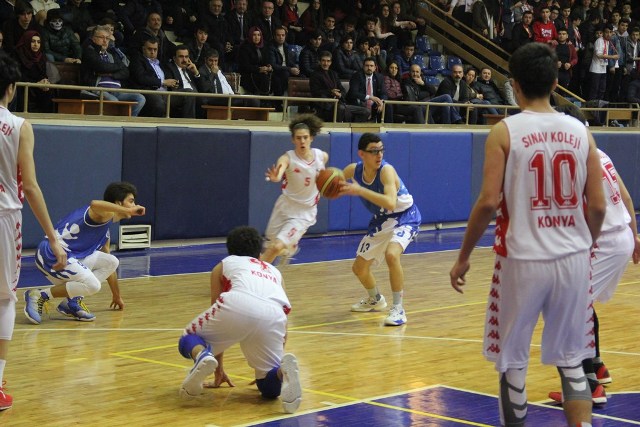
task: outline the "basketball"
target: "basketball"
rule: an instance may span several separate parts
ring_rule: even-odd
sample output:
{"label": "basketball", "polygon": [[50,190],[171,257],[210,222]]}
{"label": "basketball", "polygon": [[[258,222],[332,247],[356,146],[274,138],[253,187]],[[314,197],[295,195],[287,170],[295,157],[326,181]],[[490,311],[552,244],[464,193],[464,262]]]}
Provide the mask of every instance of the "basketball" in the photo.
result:
{"label": "basketball", "polygon": [[320,171],[316,179],[316,185],[321,195],[329,199],[334,199],[340,196],[341,185],[345,180],[342,170],[332,167]]}

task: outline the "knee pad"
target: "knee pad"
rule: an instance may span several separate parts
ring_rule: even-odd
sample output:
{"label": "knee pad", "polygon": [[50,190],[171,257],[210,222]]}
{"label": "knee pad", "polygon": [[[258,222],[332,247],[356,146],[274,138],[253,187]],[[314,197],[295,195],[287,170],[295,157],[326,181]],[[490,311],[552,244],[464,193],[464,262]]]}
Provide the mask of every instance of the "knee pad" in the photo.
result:
{"label": "knee pad", "polygon": [[592,399],[591,391],[585,374],[581,364],[573,367],[559,367],[557,368],[561,378],[563,398],[564,401],[577,400],[584,400],[591,401]]}
{"label": "knee pad", "polygon": [[500,416],[502,424],[509,427],[524,427],[527,414],[527,397],[525,384],[526,376],[526,368],[520,369],[509,369],[505,372],[500,374],[500,393],[499,397],[500,405]]}
{"label": "knee pad", "polygon": [[204,339],[198,335],[192,334],[186,334],[179,339],[178,348],[179,351],[182,356],[188,359],[192,359],[191,355],[192,349],[198,345],[202,345],[206,348],[208,346]]}
{"label": "knee pad", "polygon": [[281,389],[282,384],[277,375],[278,368],[274,368],[268,372],[265,378],[256,380],[256,384],[261,393],[264,398],[275,399],[280,395]]}
{"label": "knee pad", "polygon": [[71,299],[78,296],[89,296],[94,294],[98,292],[101,288],[101,283],[97,277],[91,275],[87,275],[88,277],[84,278],[82,282],[76,281],[70,281],[66,283],[66,289],[68,294]]}
{"label": "knee pad", "polygon": [[11,299],[7,298],[8,299],[0,299],[0,339],[10,341],[12,338],[13,331],[14,329],[16,312],[15,307],[15,301]]}

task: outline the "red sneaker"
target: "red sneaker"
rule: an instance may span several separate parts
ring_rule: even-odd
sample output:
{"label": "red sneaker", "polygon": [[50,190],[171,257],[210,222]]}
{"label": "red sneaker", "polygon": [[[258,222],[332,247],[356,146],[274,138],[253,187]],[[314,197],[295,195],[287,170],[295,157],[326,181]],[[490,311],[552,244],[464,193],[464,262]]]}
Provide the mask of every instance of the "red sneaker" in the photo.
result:
{"label": "red sneaker", "polygon": [[[602,385],[598,385],[595,390],[592,394],[592,401],[594,405],[602,405],[607,403],[607,396],[604,388]],[[558,403],[563,403],[562,392],[550,392],[548,395],[549,398]]]}
{"label": "red sneaker", "polygon": [[4,388],[0,386],[0,411],[8,409],[12,407],[13,399],[11,396],[5,393]]}
{"label": "red sneaker", "polygon": [[596,368],[596,377],[598,380],[600,384],[609,384],[613,381],[608,370],[604,364],[598,364]]}

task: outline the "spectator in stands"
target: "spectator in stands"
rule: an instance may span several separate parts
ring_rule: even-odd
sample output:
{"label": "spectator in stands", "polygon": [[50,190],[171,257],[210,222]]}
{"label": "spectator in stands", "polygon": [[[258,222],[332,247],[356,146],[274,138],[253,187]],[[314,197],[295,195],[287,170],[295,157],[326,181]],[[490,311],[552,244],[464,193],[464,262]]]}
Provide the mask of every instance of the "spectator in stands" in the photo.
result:
{"label": "spectator in stands", "polygon": [[317,31],[311,34],[308,40],[307,46],[304,47],[300,53],[299,58],[299,67],[301,76],[306,77],[310,77],[319,65],[319,60],[320,46],[322,45],[323,39],[321,32]]}
{"label": "spectator in stands", "polygon": [[[429,108],[429,123],[440,123],[449,124],[454,123],[459,124],[463,122],[457,108],[447,105],[454,102],[450,94],[446,93],[438,93],[439,89],[425,82],[419,65],[413,64],[410,69],[410,77],[403,79],[403,92],[405,100],[410,101],[418,101],[443,103],[443,107],[433,107]],[[462,74],[462,67],[460,66],[459,82],[461,82]],[[454,82],[454,92],[456,87]],[[423,116],[425,114],[423,109]]]}
{"label": "spectator in stands", "polygon": [[189,38],[192,32],[192,27],[197,21],[197,5],[192,0],[173,0],[171,1],[163,1],[164,19],[164,26],[165,30],[172,31],[175,35],[176,41],[181,41]]}
{"label": "spectator in stands", "polygon": [[606,0],[604,7],[602,10],[602,17],[604,21],[608,24],[612,24],[615,31],[615,26],[617,25],[617,21],[614,21],[613,15],[617,13],[619,20],[620,13],[618,9],[616,8],[617,4],[617,0]]}
{"label": "spectator in stands", "polygon": [[263,37],[263,42],[267,44],[271,42],[275,29],[282,25],[280,20],[273,16],[274,10],[274,3],[270,0],[264,0],[262,3],[261,13],[256,16],[252,22],[252,27],[258,27]]}
{"label": "spectator in stands", "polygon": [[[163,66],[158,59],[159,43],[158,39],[151,37],[144,41],[140,52],[136,52],[132,53],[130,67],[130,83],[133,88],[163,92],[176,88],[179,83],[176,79],[166,77]],[[145,94],[145,104],[140,113],[140,116],[147,117],[165,117],[166,113],[167,97],[159,94]],[[171,104],[183,102],[184,97],[172,97]]]}
{"label": "spectator in stands", "polygon": [[64,6],[60,9],[62,17],[66,25],[70,27],[74,32],[79,41],[85,40],[90,31],[94,25],[94,21],[91,15],[88,7],[84,0],[67,0]]}
{"label": "spectator in stands", "polygon": [[[348,15],[342,23],[342,27],[339,31],[339,35],[340,45],[341,45],[345,38],[348,36],[352,38],[353,43],[354,47],[356,45],[357,37],[356,27],[357,19],[354,15]],[[334,61],[336,59],[334,54]]]}
{"label": "spectator in stands", "polygon": [[103,26],[109,30],[110,34],[109,41],[110,39],[110,47],[116,47],[119,49],[127,48],[124,47],[124,33],[120,29],[120,24],[115,22],[114,20],[108,17],[105,17],[97,24]]}
{"label": "spectator in stands", "polygon": [[574,14],[578,16],[583,22],[587,20],[588,14],[590,7],[591,0],[578,0],[572,9],[572,14]]}
{"label": "spectator in stands", "polygon": [[[336,120],[339,122],[366,122],[370,116],[370,112],[366,107],[346,104],[346,97],[347,93],[336,71],[331,69],[332,57],[331,53],[327,51],[322,51],[319,55],[319,67],[311,74],[309,83],[312,97],[317,98],[338,99]],[[333,121],[334,104],[326,102],[318,102],[313,105],[319,117],[326,121]]]}
{"label": "spectator in stands", "polygon": [[627,102],[632,103],[636,103],[640,104],[640,72],[636,69],[632,71],[630,76],[631,78],[630,85],[629,83],[627,94]]}
{"label": "spectator in stands", "polygon": [[312,0],[308,8],[303,13],[300,18],[300,20],[304,33],[304,35],[301,41],[300,45],[302,45],[320,30],[324,21],[324,13],[322,7],[321,0]]}
{"label": "spectator in stands", "polygon": [[489,114],[498,115],[498,110],[494,107],[481,108],[481,106],[490,104],[490,102],[484,99],[483,94],[476,91],[474,88],[478,72],[474,67],[469,67],[464,74],[464,78],[469,88],[469,101],[478,108],[477,119],[477,124],[485,124],[486,120],[484,119],[483,114]]}
{"label": "spectator in stands", "polygon": [[205,61],[205,53],[212,48],[208,43],[209,31],[207,26],[202,23],[197,23],[195,27],[195,31],[192,39],[186,43],[185,43],[189,50],[191,56],[191,60],[195,63],[198,68],[204,65]]}
{"label": "spectator in stands", "polygon": [[338,74],[341,79],[350,79],[360,68],[357,63],[357,59],[354,54],[353,48],[354,44],[352,36],[346,34],[341,41],[341,46],[337,48],[333,55],[333,68]]}
{"label": "spectator in stands", "polygon": [[[169,62],[165,69],[165,78],[173,79],[177,81],[177,85],[169,90],[179,92],[205,92],[205,83],[195,64],[190,59],[189,49],[185,45],[181,45],[176,47],[176,49],[173,60]],[[199,98],[195,97],[182,97],[181,101],[175,104],[172,97],[170,117],[196,118],[196,106],[199,102]]]}
{"label": "spectator in stands", "polygon": [[558,43],[555,47],[556,54],[558,58],[558,84],[563,87],[568,88],[570,83],[573,70],[578,62],[578,56],[575,47],[568,42],[568,29],[563,27],[558,32]]}
{"label": "spectator in stands", "polygon": [[[215,49],[211,49],[205,53],[205,64],[199,68],[203,85],[203,92],[218,94],[224,94],[231,95],[235,93],[219,66],[219,54]],[[231,103],[231,106],[260,107],[260,101],[252,97],[247,96],[242,98],[234,98]],[[211,105],[228,105],[228,98],[204,98],[202,104]]]}
{"label": "spectator in stands", "polygon": [[14,8],[15,0],[2,0],[0,3],[0,29],[7,20],[13,19],[14,15]]}
{"label": "spectator in stands", "polygon": [[617,61],[609,63],[609,73],[607,78],[606,99],[611,102],[617,102],[624,98],[624,94],[620,95],[620,90],[625,79],[627,71],[625,66],[626,62],[626,47],[628,36],[627,30],[628,26],[628,21],[619,20],[617,28],[612,35],[611,42],[619,56]]}
{"label": "spectator in stands", "polygon": [[[43,50],[40,34],[35,31],[26,31],[19,40],[16,46],[16,55],[19,61],[21,73],[21,81],[26,82],[46,84],[50,83],[47,73],[47,60]],[[53,112],[53,91],[48,88],[29,88],[29,100],[28,111],[33,112],[48,113]],[[22,110],[22,100],[22,94],[18,95],[18,110]]]}
{"label": "spectator in stands", "polygon": [[22,0],[16,0],[15,7],[14,6],[15,16],[11,19],[6,21],[2,29],[4,36],[4,49],[8,54],[13,54],[17,43],[26,31],[33,31],[40,32],[40,28],[33,18],[33,10],[30,4]]}
{"label": "spectator in stands", "polygon": [[[125,36],[128,40],[139,29],[149,24],[148,19],[151,13],[155,13],[161,17],[163,13],[161,4],[156,0],[127,0],[123,6],[116,10],[119,20],[123,24]],[[161,51],[158,56],[162,60]],[[162,23],[162,18],[160,21],[160,26]],[[135,46],[139,46],[142,44],[137,44]]]}
{"label": "spectator in stands", "polygon": [[274,0],[274,10],[273,17],[277,18],[278,22],[282,24],[285,20],[285,0]]}
{"label": "spectator in stands", "polygon": [[532,25],[533,17],[533,12],[529,11],[525,11],[523,15],[520,23],[515,24],[513,30],[512,34],[511,51],[515,51],[517,48],[533,41],[533,29]]}
{"label": "spectator in stands", "polygon": [[333,51],[338,47],[339,43],[339,33],[336,27],[336,19],[334,15],[330,15],[325,18],[322,26],[320,32],[322,36],[323,43],[320,48],[331,53]]}
{"label": "spectator in stands", "polygon": [[43,48],[48,60],[53,61],[69,63],[81,63],[81,47],[79,42],[72,30],[65,25],[60,13],[60,9],[50,9],[47,13],[47,18],[45,27],[42,33]]}
{"label": "spectator in stands", "polygon": [[380,53],[381,53],[383,62],[386,63],[387,56],[387,52],[397,49],[397,39],[394,33],[390,31],[382,32],[378,18],[372,15],[365,17],[365,26],[358,38],[365,38],[369,40],[370,49],[373,46],[372,41],[376,41],[380,46]]}
{"label": "spectator in stands", "polygon": [[584,49],[584,41],[582,35],[580,31],[580,27],[582,20],[579,14],[573,14],[573,12],[570,16],[570,21],[568,35],[569,33],[569,41],[573,44],[576,49],[578,53],[579,59],[581,59],[582,52]]}
{"label": "spectator in stands", "polygon": [[[439,85],[436,94],[437,97],[448,95],[452,102],[459,103],[470,103],[470,89],[463,77],[463,66],[459,64],[452,65],[451,75],[445,77]],[[443,109],[441,116],[445,119],[449,117],[448,123],[457,123],[458,121],[455,116],[456,112],[462,123],[464,120],[460,117],[466,116],[467,112],[466,108],[451,107],[454,111],[447,113],[447,109]],[[477,122],[476,109],[471,109],[469,113],[469,124],[473,124]],[[447,102],[446,98],[442,98],[437,102]]]}
{"label": "spectator in stands", "polygon": [[33,9],[34,17],[39,26],[44,26],[47,16],[47,11],[55,9],[59,9],[60,5],[54,0],[31,0],[30,3]]}
{"label": "spectator in stands", "polygon": [[626,49],[625,55],[626,61],[625,66],[627,70],[627,73],[630,77],[633,70],[640,70],[640,28],[634,27],[631,31],[630,36],[628,37],[625,49]]}
{"label": "spectator in stands", "polygon": [[[268,50],[265,46],[261,31],[259,27],[252,27],[249,32],[250,38],[246,40],[240,48],[239,55],[239,71],[241,74],[241,85],[247,93],[261,95],[269,95],[271,91],[271,75],[273,70],[269,60]],[[265,2],[264,4],[271,2]]]}
{"label": "spectator in stands", "polygon": [[[129,70],[122,60],[119,55],[108,52],[109,42],[109,30],[103,26],[98,26],[93,29],[91,40],[83,49],[82,54],[82,62],[80,70],[80,78],[81,84],[88,86],[94,86],[104,88],[122,88],[122,82],[129,78]],[[132,108],[132,115],[137,116],[145,105],[145,98],[141,94],[135,93],[112,92],[104,91],[103,96],[105,100],[133,101],[137,103]],[[95,91],[94,96],[100,94]]]}
{"label": "spectator in stands", "polygon": [[585,45],[596,40],[595,33],[597,28],[601,27],[602,19],[598,9],[591,9],[589,12],[588,19],[582,23],[579,28],[583,39],[585,41]]}
{"label": "spectator in stands", "polygon": [[546,43],[554,47],[557,42],[557,34],[555,26],[550,19],[550,8],[546,6],[543,6],[540,11],[540,15],[539,20],[534,23],[533,26],[534,40],[535,42]]}
{"label": "spectator in stands", "polygon": [[[403,93],[403,89],[401,84],[398,63],[391,61],[384,76],[384,86],[389,100],[400,101],[406,100]],[[398,115],[403,116],[406,123],[421,124],[425,124],[425,108],[418,105],[410,105],[394,104],[394,121],[396,121]]]}
{"label": "spectator in stands", "polygon": [[117,11],[120,9],[119,0],[91,0],[88,4],[89,11],[94,22],[98,22],[107,17],[114,19],[118,19]]}
{"label": "spectator in stands", "polygon": [[380,34],[383,35],[392,34],[386,37],[389,41],[387,42],[389,53],[395,53],[394,51],[400,47],[398,43],[397,37],[393,31],[394,27],[394,18],[391,16],[390,7],[387,3],[381,3],[380,9],[380,13],[377,20],[376,24],[376,28],[379,29]]}
{"label": "spectator in stands", "polygon": [[286,3],[284,7],[284,18],[282,21],[283,25],[288,31],[287,42],[291,44],[304,45],[305,41],[304,39],[303,28],[298,11],[298,5],[297,7],[298,0],[286,0]]}
{"label": "spectator in stands", "polygon": [[566,2],[562,7],[560,11],[560,16],[553,21],[556,27],[556,31],[559,31],[560,28],[566,28],[568,31],[570,41],[573,37],[573,28],[571,20],[571,6]]}
{"label": "spectator in stands", "polygon": [[370,57],[375,59],[376,65],[376,72],[386,70],[386,61],[382,59],[380,47],[377,43],[375,39],[371,39],[372,42],[377,44],[370,47],[370,43],[369,38],[363,38],[358,40],[358,45],[357,49],[354,53],[359,69],[363,69],[364,60]]}
{"label": "spectator in stands", "polygon": [[491,69],[485,67],[480,70],[480,74],[477,79],[474,88],[477,92],[483,94],[483,99],[487,100],[490,104],[495,105],[505,105],[504,100],[496,83],[492,79],[492,73]]}
{"label": "spectator in stands", "polygon": [[235,9],[225,15],[230,41],[233,47],[233,51],[230,62],[237,63],[237,55],[240,47],[247,37],[250,26],[250,17],[247,11],[248,4],[246,0],[237,0],[235,3]]}
{"label": "spectator in stands", "polygon": [[401,78],[404,79],[410,76],[410,69],[411,65],[413,65],[415,57],[415,44],[411,41],[406,43],[403,47],[401,55],[396,55],[395,61],[397,62],[400,69]]}
{"label": "spectator in stands", "polygon": [[174,43],[170,41],[162,29],[162,17],[160,13],[152,12],[146,17],[146,26],[137,29],[136,34],[130,37],[131,45],[131,49],[138,50],[143,44],[146,39],[153,38],[157,39],[159,43],[158,60],[162,63],[167,63],[174,55],[175,51],[175,47]]}
{"label": "spectator in stands", "polygon": [[352,105],[366,107],[370,112],[370,120],[379,121],[384,110],[384,121],[388,123],[393,123],[393,105],[386,105],[383,109],[383,102],[388,98],[384,87],[384,78],[382,74],[375,72],[376,64],[374,58],[367,58],[364,62],[363,70],[355,73],[351,76],[349,89],[347,95],[347,102]]}
{"label": "spectator in stands", "polygon": [[471,29],[473,20],[472,11],[472,7],[474,0],[452,0],[449,11],[447,13],[448,16],[452,16],[456,19],[460,21]]}
{"label": "spectator in stands", "polygon": [[[274,35],[274,39],[269,48],[269,63],[272,68],[271,86],[273,95],[282,97],[287,89],[289,76],[296,77],[300,75],[300,70],[288,53],[289,49],[289,45],[285,41],[287,37],[287,31],[285,27],[280,27],[275,30]],[[281,111],[282,106],[278,103],[280,107],[276,106],[277,111]]]}
{"label": "spectator in stands", "polygon": [[401,8],[401,4],[398,0],[392,3],[390,12],[392,17],[394,20],[394,26],[391,31],[396,35],[398,40],[397,43],[404,46],[409,41],[413,40],[412,31],[417,29],[417,23],[409,16],[405,15],[403,10]]}
{"label": "spectator in stands", "polygon": [[589,71],[590,79],[590,87],[588,100],[605,100],[607,73],[609,66],[609,61],[616,61],[618,56],[613,50],[611,40],[613,29],[612,24],[606,24],[602,32],[596,31],[597,38],[594,45],[593,54]]}
{"label": "spectator in stands", "polygon": [[[507,105],[516,106],[518,106],[515,96],[515,93],[510,79],[509,78],[505,80],[505,82],[503,86],[503,92],[505,97],[505,101]],[[514,113],[514,110],[508,110],[512,113]]]}
{"label": "spectator in stands", "polygon": [[494,25],[493,18],[488,11],[483,0],[474,0],[472,7],[472,29],[486,38],[490,40],[493,40],[495,36],[494,31]]}
{"label": "spectator in stands", "polygon": [[[231,42],[232,38],[228,29],[228,22],[225,18],[223,12],[223,4],[222,0],[209,0],[208,9],[204,14],[198,17],[200,23],[206,25],[209,30],[208,37],[208,44],[222,55],[231,55],[234,47]],[[227,64],[225,63],[233,60],[232,55],[222,63],[224,69]]]}

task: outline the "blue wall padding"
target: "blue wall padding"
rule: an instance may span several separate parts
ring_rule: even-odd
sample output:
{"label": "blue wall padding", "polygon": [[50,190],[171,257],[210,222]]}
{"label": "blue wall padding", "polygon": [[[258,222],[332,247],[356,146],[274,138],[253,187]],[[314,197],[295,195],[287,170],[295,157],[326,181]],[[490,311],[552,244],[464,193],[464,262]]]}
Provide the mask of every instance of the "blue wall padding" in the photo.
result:
{"label": "blue wall padding", "polygon": [[482,180],[484,160],[485,144],[488,133],[472,133],[471,170],[471,189],[470,200],[471,206],[472,208],[481,190]]}
{"label": "blue wall padding", "polygon": [[621,134],[617,133],[601,134],[594,134],[597,146],[606,153],[611,158],[618,173],[622,178],[634,202],[634,208],[640,209],[640,169],[638,166],[640,163],[640,135],[636,134]]}
{"label": "blue wall padding", "polygon": [[250,132],[242,130],[204,129],[186,128],[158,127],[157,163],[156,226],[155,238],[161,239],[200,238],[204,237],[223,236],[234,227],[248,223],[249,197]]}
{"label": "blue wall padding", "polygon": [[[122,128],[114,127],[81,127],[34,125],[35,145],[34,156],[39,184],[44,194],[51,219],[54,224],[73,210],[95,199],[101,200],[106,186],[111,182],[120,180],[122,167]],[[45,235],[26,202],[23,211],[23,248],[35,248]],[[117,228],[115,225],[112,229],[112,240],[117,240]]]}
{"label": "blue wall padding", "polygon": [[[352,162],[351,143],[351,134],[344,132],[330,132],[330,140],[329,165],[338,168],[343,169]],[[349,230],[349,214],[353,198],[348,196],[344,196],[336,199],[328,203],[329,207],[328,218],[328,231],[342,231]]]}
{"label": "blue wall padding", "polygon": [[137,203],[146,207],[146,212],[144,216],[134,217],[128,220],[123,220],[121,224],[148,224],[152,226],[152,238],[154,238],[156,222],[155,217],[156,198],[157,160],[156,162],[158,134],[157,128],[145,128],[129,127],[124,129],[123,137],[122,180],[133,183],[138,191]]}

